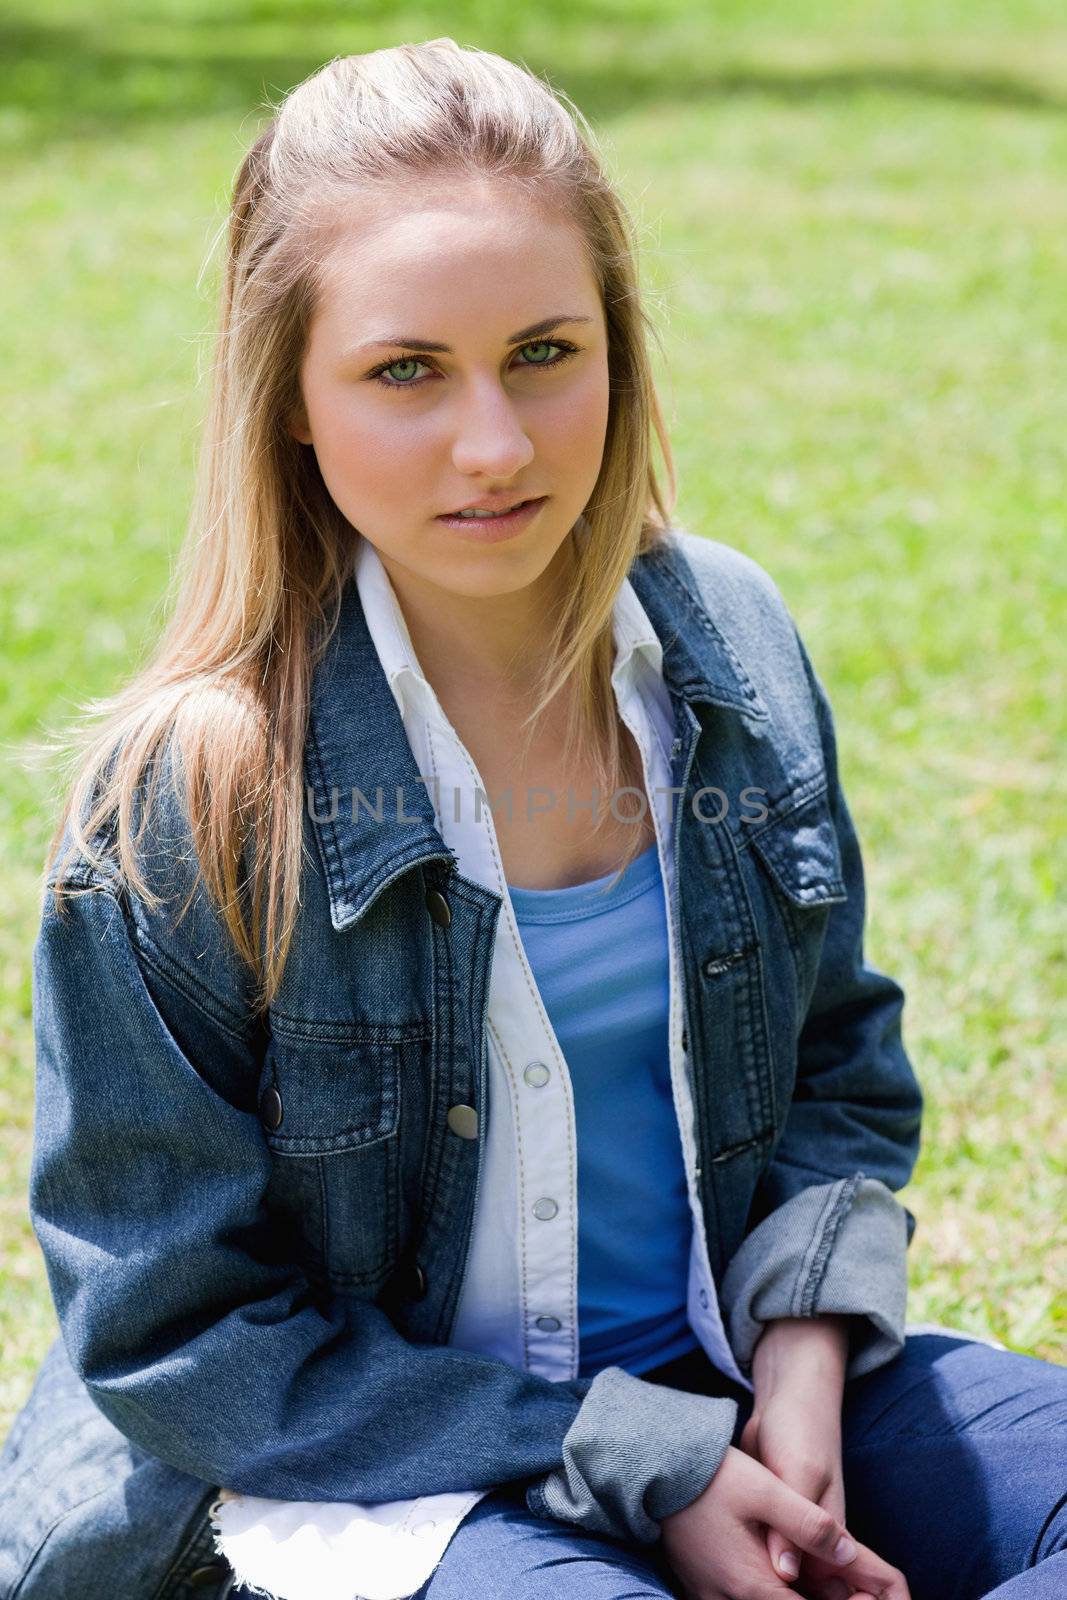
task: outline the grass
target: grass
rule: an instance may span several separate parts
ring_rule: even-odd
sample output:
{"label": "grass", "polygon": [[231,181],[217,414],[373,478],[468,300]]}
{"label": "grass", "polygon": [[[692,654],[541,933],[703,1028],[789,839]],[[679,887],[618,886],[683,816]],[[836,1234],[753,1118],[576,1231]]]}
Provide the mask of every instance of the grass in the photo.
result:
{"label": "grass", "polygon": [[911,1248],[910,1319],[942,1321],[1043,1357],[1063,1360],[1065,1048],[1064,808],[1057,780],[1067,742],[1063,347],[1067,328],[1067,28],[1059,4],[950,0],[888,4],[699,5],[687,0],[498,9],[472,4],[344,8],[332,3],[96,5],[22,2],[0,29],[0,155],[7,173],[0,386],[10,428],[0,467],[6,517],[0,559],[0,738],[9,757],[0,789],[8,909],[0,933],[0,1437],[7,1430],[56,1327],[42,1259],[25,1212],[34,1102],[29,958],[37,924],[36,877],[59,797],[17,759],[24,743],[73,716],[78,701],[110,692],[148,650],[184,524],[202,395],[196,377],[212,326],[211,277],[196,285],[235,168],[263,107],[332,54],[442,35],[518,57],[571,95],[595,124],[640,228],[644,276],[668,359],[658,362],[680,478],[679,516],[688,527],[745,549],[769,569],[785,593],[835,705],[844,781],[864,846],[869,896],[868,955],[907,989],[906,1039],[928,1096],[922,1156],[906,1200],[920,1223]]}

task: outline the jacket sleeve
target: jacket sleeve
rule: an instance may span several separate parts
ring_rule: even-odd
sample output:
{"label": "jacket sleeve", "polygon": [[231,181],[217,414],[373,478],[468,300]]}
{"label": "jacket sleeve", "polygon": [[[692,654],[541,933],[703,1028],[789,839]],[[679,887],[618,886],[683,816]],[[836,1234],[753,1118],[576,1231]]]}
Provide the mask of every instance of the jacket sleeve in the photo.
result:
{"label": "jacket sleeve", "polygon": [[55,909],[49,887],[32,958],[37,1094],[29,1205],[67,1352],[97,1408],[128,1438],[166,1463],[213,1484],[263,1498],[378,1503],[570,1472],[566,1495],[546,1487],[542,1510],[580,1526],[650,1543],[659,1536],[658,1518],[692,1501],[711,1479],[731,1438],[736,1403],[659,1388],[618,1368],[558,1383],[498,1360],[449,1346],[411,1344],[377,1304],[315,1294],[298,1266],[279,1257],[264,1199],[272,1163],[255,1105],[219,1085],[258,1080],[257,1046],[190,971],[163,970],[146,958],[142,926],[132,927],[129,897],[104,876]]}
{"label": "jacket sleeve", "polygon": [[860,846],[839,778],[834,726],[829,700],[794,624],[794,631],[816,710],[828,781],[829,801],[840,849],[847,899],[832,905],[814,991],[799,1035],[796,1085],[783,1133],[755,1194],[746,1237],[727,1266],[720,1290],[731,1345],[746,1375],[763,1325],[775,1318],[843,1314],[852,1318],[847,1378],[863,1375],[891,1360],[903,1348],[907,1289],[906,1252],[916,1220],[893,1196],[911,1177],[919,1147],[923,1095],[902,1042],[903,989],[864,958],[865,886]]}

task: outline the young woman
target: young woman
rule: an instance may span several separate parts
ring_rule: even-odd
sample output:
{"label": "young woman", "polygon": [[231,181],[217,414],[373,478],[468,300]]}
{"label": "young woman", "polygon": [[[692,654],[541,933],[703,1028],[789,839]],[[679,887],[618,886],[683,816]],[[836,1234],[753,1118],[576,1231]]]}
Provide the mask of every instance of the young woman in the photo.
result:
{"label": "young woman", "polygon": [[965,1338],[905,1328],[906,1248],[915,1221],[897,1199],[918,1152],[921,1095],[900,1037],[901,987],[863,960],[864,879],[826,696],[775,583],[751,558],[675,527],[651,456],[654,436],[671,464],[651,376],[630,224],[583,124],[542,82],[512,62],[441,39],[332,62],[290,94],[237,176],[202,481],[173,615],[154,658],[83,739],[77,777],[51,846],[33,971],[38,1077],[30,1205],[61,1327],[0,1457],[0,1591],[6,1600],[165,1600],[244,1587],[286,1599],[666,1596],[1052,1597],[1067,1584],[1064,1369]]}

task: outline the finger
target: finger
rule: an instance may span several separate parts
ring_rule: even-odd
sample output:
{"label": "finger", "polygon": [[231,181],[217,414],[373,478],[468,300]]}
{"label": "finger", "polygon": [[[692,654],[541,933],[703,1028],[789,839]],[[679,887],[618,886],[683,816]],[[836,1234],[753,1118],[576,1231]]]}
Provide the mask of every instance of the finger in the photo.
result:
{"label": "finger", "polygon": [[772,1526],[767,1528],[766,1543],[772,1566],[777,1574],[788,1583],[794,1582],[800,1574],[800,1555],[781,1532]]}
{"label": "finger", "polygon": [[764,1483],[764,1520],[796,1548],[837,1566],[856,1559],[860,1547],[846,1533],[844,1526],[823,1507],[816,1504],[771,1475]]}
{"label": "finger", "polygon": [[863,1600],[862,1596],[853,1595],[848,1584],[842,1579],[834,1577],[816,1579],[805,1573],[801,1580],[801,1593],[805,1596],[805,1600]]}
{"label": "finger", "polygon": [[[798,1600],[798,1591],[788,1586],[769,1566],[765,1566],[758,1556],[762,1554],[762,1542],[751,1528],[746,1534],[745,1543],[752,1539],[751,1551],[755,1560],[748,1564],[748,1574],[754,1581],[742,1590],[750,1600]],[[740,1591],[737,1587],[730,1587],[728,1596],[733,1597]]]}
{"label": "finger", "polygon": [[[801,1570],[802,1555],[778,1529],[769,1525],[766,1536],[767,1547],[774,1570],[788,1582],[796,1582]],[[822,1506],[844,1526],[843,1507],[840,1516],[834,1505],[833,1484],[820,1494],[816,1487],[794,1478],[781,1475],[784,1482],[814,1504]],[[839,1597],[812,1596],[812,1600],[846,1600],[849,1591],[845,1588]]]}
{"label": "finger", "polygon": [[774,1581],[773,1575],[768,1574],[768,1581],[759,1587],[748,1591],[753,1600],[798,1600],[797,1591]]}
{"label": "finger", "polygon": [[854,1589],[852,1582],[848,1581],[826,1562],[820,1558],[806,1555],[803,1560],[800,1581],[801,1593],[809,1600],[878,1600],[861,1589]]}
{"label": "finger", "polygon": [[818,1503],[824,1506],[843,1526],[847,1524],[846,1505],[843,1484],[838,1477],[828,1487],[824,1494],[818,1499]]}
{"label": "finger", "polygon": [[881,1600],[910,1600],[909,1588],[903,1574],[862,1544],[857,1544],[857,1554],[851,1561],[839,1564],[838,1570],[854,1590],[864,1594],[871,1592]]}

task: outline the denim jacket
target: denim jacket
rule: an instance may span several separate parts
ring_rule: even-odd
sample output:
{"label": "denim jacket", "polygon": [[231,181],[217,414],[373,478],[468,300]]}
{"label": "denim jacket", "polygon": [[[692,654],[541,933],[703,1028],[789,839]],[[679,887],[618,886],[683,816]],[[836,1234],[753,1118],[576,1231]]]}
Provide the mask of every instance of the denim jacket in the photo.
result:
{"label": "denim jacket", "polygon": [[[705,1486],[725,1445],[709,1408],[734,1403],[655,1389],[618,1367],[561,1382],[449,1345],[469,1243],[486,1120],[486,1004],[499,896],[464,876],[440,833],[351,580],[347,583],[336,629],[314,676],[306,750],[305,864],[299,920],[280,992],[265,1019],[253,1018],[250,980],[196,877],[188,821],[163,775],[138,848],[149,882],[168,904],[151,910],[111,873],[80,862],[74,881],[87,891],[56,915],[49,880],[32,961],[38,1085],[29,1202],[66,1348],[95,1405],[128,1438],[182,1471],[248,1495],[292,1500],[389,1501],[524,1480],[531,1511],[646,1542]],[[758,564],[729,547],[676,530],[632,566],[629,579],[659,637],[674,717],[673,780],[680,790],[673,891],[681,944],[702,1215],[723,1324],[744,1372],[764,1323],[779,1316],[851,1315],[850,1377],[889,1361],[903,1345],[907,1249],[915,1219],[896,1199],[917,1158],[922,1097],[901,1039],[902,988],[864,959],[864,876],[856,833],[840,786],[831,708],[776,584]],[[380,819],[349,799],[379,785],[403,798]],[[448,1114],[457,1105],[475,1109],[479,1138],[457,1136]]]}

